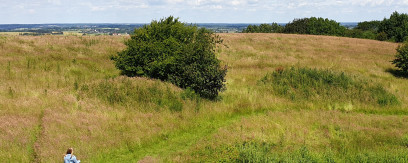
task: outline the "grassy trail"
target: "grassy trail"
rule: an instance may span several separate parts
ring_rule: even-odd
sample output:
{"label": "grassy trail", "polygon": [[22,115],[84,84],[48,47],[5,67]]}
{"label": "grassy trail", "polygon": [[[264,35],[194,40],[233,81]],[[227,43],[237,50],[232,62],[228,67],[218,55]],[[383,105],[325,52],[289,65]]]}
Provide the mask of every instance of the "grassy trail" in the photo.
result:
{"label": "grassy trail", "polygon": [[42,110],[38,118],[38,125],[36,126],[33,138],[33,148],[32,146],[33,151],[32,156],[33,154],[33,160],[31,161],[38,163],[36,162],[41,162],[40,153],[40,146],[39,141],[40,141],[44,131],[44,122],[43,117],[44,119],[45,110]]}
{"label": "grassy trail", "polygon": [[187,151],[191,146],[195,144],[201,140],[210,136],[217,133],[218,129],[231,125],[239,121],[243,118],[246,118],[259,115],[261,114],[265,114],[266,109],[259,109],[259,110],[252,112],[237,113],[229,115],[217,115],[198,120],[195,125],[186,129],[181,129],[170,133],[165,135],[161,135],[153,139],[154,140],[147,143],[134,146],[129,146],[115,150],[110,153],[106,153],[95,158],[90,162],[135,162],[149,156],[150,157],[167,158],[173,154],[182,153]]}

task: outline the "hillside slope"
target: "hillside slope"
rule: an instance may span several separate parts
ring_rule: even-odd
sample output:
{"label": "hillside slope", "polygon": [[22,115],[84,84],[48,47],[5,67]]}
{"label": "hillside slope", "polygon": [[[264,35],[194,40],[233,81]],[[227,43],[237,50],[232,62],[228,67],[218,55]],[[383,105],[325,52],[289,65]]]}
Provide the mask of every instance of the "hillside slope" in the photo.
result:
{"label": "hillside slope", "polygon": [[[172,162],[227,161],[343,161],[408,161],[408,106],[408,79],[398,76],[391,62],[398,44],[368,40],[322,36],[271,34],[221,34],[225,44],[217,52],[221,61],[229,67],[227,75],[227,89],[217,101],[209,101],[198,97],[190,91],[180,89],[168,83],[144,78],[129,78],[120,76],[109,57],[125,47],[123,42],[127,37],[101,36],[84,37],[74,36],[40,36],[36,37],[14,36],[0,37],[0,129],[0,158],[9,162],[59,162],[67,148],[73,147],[78,158],[86,162],[135,162],[139,160]],[[312,92],[312,99],[297,95],[296,86],[287,88],[300,98],[283,95],[273,85],[262,84],[265,76],[274,72],[285,72],[294,68],[309,68],[324,73],[343,74],[359,88],[363,87],[361,95],[325,100],[332,95],[321,95],[319,84],[307,90]],[[327,86],[338,93],[343,91],[347,94],[354,89]],[[377,98],[388,99],[395,96],[396,102],[382,104]],[[291,80],[296,78],[283,78],[283,80]],[[300,81],[308,76],[301,76]],[[384,97],[378,94],[390,95]],[[373,96],[373,101],[367,96]]]}

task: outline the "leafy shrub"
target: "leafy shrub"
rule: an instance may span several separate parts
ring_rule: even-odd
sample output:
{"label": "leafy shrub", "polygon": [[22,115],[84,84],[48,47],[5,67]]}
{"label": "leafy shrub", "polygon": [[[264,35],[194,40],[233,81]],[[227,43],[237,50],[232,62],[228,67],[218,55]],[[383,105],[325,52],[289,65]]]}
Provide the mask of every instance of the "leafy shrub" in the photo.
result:
{"label": "leafy shrub", "polygon": [[346,37],[357,38],[363,38],[363,30],[359,29],[355,29],[357,28],[353,29],[347,30],[345,31],[345,35]]}
{"label": "leafy shrub", "polygon": [[357,38],[372,39],[376,39],[376,33],[374,33],[374,32],[370,30],[368,31],[364,31],[360,29],[350,29],[345,31],[345,35],[344,36],[353,38]]}
{"label": "leafy shrub", "polygon": [[400,69],[403,73],[408,74],[408,43],[403,44],[405,45],[400,46],[396,49],[397,51],[396,57],[392,62],[396,67]]}
{"label": "leafy shrub", "polygon": [[372,39],[372,40],[376,39],[377,36],[374,32],[370,31],[366,31],[364,32],[363,33],[363,37],[361,38],[368,39]]}
{"label": "leafy shrub", "polygon": [[382,106],[398,104],[399,103],[396,97],[392,94],[386,91],[382,86],[370,84],[369,83],[349,76],[344,73],[338,73],[327,70],[321,70],[305,68],[292,68],[281,71],[275,71],[264,76],[260,81],[261,84],[266,86],[267,89],[270,88],[277,94],[288,98],[295,101],[304,100],[315,100],[325,102],[345,102],[352,101],[357,102],[376,103]]}
{"label": "leafy shrub", "polygon": [[187,25],[181,22],[176,18],[170,17],[157,21],[153,21],[148,25],[143,26],[142,28],[136,29],[130,40],[126,41],[127,48],[116,56],[112,57],[115,62],[116,67],[120,69],[122,74],[132,77],[135,76],[144,76],[170,82],[182,88],[190,88],[203,97],[212,99],[218,96],[219,92],[225,89],[225,77],[227,69],[220,66],[220,62],[215,55],[215,47],[223,41],[219,37],[209,30],[192,25]]}
{"label": "leafy shrub", "polygon": [[370,31],[377,32],[381,24],[381,21],[366,21],[362,22],[359,22],[355,28],[355,29],[359,29],[365,31]]}

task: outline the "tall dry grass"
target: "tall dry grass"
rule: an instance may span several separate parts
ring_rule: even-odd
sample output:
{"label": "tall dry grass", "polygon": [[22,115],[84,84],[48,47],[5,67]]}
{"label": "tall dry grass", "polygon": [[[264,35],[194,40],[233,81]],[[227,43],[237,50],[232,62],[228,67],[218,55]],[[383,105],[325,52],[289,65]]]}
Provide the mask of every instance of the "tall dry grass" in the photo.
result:
{"label": "tall dry grass", "polygon": [[[59,162],[67,148],[74,147],[77,157],[84,161],[99,162],[103,161],[134,162],[139,159],[161,161],[174,161],[178,162],[198,160],[207,161],[218,158],[218,153],[230,145],[244,149],[246,141],[264,141],[267,145],[282,142],[277,152],[283,155],[291,151],[295,151],[303,145],[312,152],[330,149],[337,153],[343,150],[354,151],[361,150],[373,153],[389,154],[384,150],[394,148],[391,152],[401,154],[404,147],[396,144],[404,140],[407,112],[406,108],[408,88],[405,78],[394,77],[391,63],[397,44],[367,40],[321,36],[270,34],[221,34],[227,46],[222,46],[218,52],[219,57],[229,68],[227,76],[227,89],[218,101],[210,101],[199,98],[190,91],[177,88],[168,83],[144,78],[133,78],[121,77],[109,57],[126,47],[123,43],[128,37],[100,36],[0,36],[0,43],[0,135],[0,158],[9,162]],[[383,108],[378,106],[356,107],[347,112],[314,102],[296,102],[264,90],[257,83],[265,75],[274,71],[278,67],[307,67],[332,70],[357,76],[381,85],[389,92],[397,97],[401,105]],[[257,150],[259,146],[250,144],[249,149]],[[209,159],[208,154],[217,156]],[[204,153],[199,158],[196,153]],[[335,134],[344,135],[337,138]]]}

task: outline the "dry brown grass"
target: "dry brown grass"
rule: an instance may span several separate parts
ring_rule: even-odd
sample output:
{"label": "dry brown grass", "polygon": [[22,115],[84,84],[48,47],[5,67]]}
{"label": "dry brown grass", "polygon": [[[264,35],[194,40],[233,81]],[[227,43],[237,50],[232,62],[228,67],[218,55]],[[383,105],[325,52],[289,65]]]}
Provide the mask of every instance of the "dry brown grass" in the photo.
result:
{"label": "dry brown grass", "polygon": [[[407,101],[408,87],[405,83],[406,78],[396,78],[390,71],[395,68],[390,61],[393,60],[398,44],[371,40],[347,38],[327,36],[301,35],[275,34],[220,34],[228,48],[221,48],[220,58],[230,67],[227,82],[232,86],[243,87],[256,84],[257,80],[264,76],[266,72],[274,71],[278,67],[307,67],[333,70],[346,72],[352,75],[357,75],[382,84],[386,86],[390,91],[396,94],[403,101]],[[403,108],[408,107],[405,104]]]}

